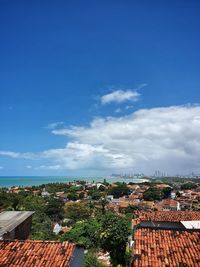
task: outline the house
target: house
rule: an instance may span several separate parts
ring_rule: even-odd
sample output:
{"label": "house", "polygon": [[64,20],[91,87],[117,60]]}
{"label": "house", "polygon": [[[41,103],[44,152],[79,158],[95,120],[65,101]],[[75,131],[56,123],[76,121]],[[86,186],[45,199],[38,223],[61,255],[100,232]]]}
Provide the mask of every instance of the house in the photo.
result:
{"label": "house", "polygon": [[171,198],[174,199],[175,199],[176,196],[176,192],[173,192],[172,190],[171,194]]}
{"label": "house", "polygon": [[42,197],[49,197],[50,195],[51,194],[47,191],[46,190],[45,188],[44,188],[41,194]]}
{"label": "house", "polygon": [[138,219],[140,219],[140,221],[144,221],[161,222],[171,222],[190,221],[196,221],[200,220],[200,212],[190,211],[148,211],[144,212],[140,211],[135,211],[135,214],[138,215]]}
{"label": "house", "polygon": [[145,212],[135,212],[138,216],[138,218],[132,220],[132,224],[134,229],[133,244],[133,260],[132,267],[144,267],[148,266],[157,267],[175,267],[179,266],[195,267],[199,266],[200,260],[200,253],[199,255],[200,247],[200,212],[188,211],[149,211]]}
{"label": "house", "polygon": [[65,202],[69,201],[68,200],[68,197],[66,193],[63,191],[61,192],[56,192],[55,194],[56,198],[63,200]]}
{"label": "house", "polygon": [[167,188],[171,188],[172,187],[167,184],[158,184],[157,183],[156,188],[161,189]]}
{"label": "house", "polygon": [[68,242],[50,241],[39,241],[31,240],[21,241],[23,240],[8,241],[2,240],[4,241],[0,241],[0,266],[12,266],[19,267],[42,266],[46,267],[50,266],[69,267],[81,267],[83,259],[83,251],[76,248],[74,244]]}
{"label": "house", "polygon": [[153,201],[146,201],[142,200],[139,204],[140,207],[143,208],[145,207],[151,209],[155,208],[155,202]]}
{"label": "house", "polygon": [[139,203],[141,199],[142,198],[140,194],[132,194],[129,196],[129,200],[134,202]]}
{"label": "house", "polygon": [[22,239],[22,240],[27,239],[29,235],[31,230],[32,220],[32,216],[34,212],[30,211],[5,211],[0,213],[0,239],[3,240]]}
{"label": "house", "polygon": [[176,211],[180,210],[180,203],[177,201],[173,199],[167,199],[162,201],[158,203],[157,203],[156,207],[158,210],[169,211],[174,211],[172,210]]}
{"label": "house", "polygon": [[200,212],[190,211],[148,211],[144,212],[140,211],[136,211],[134,212],[138,217],[132,220],[132,227],[135,228],[140,228],[147,227],[145,228],[164,229],[171,229],[185,230],[186,228],[183,222],[185,221],[189,221],[191,222],[195,221],[197,224],[200,220]]}
{"label": "house", "polygon": [[112,195],[108,195],[107,194],[106,199],[112,201],[114,198],[114,196]]}
{"label": "house", "polygon": [[144,267],[148,266],[157,267],[171,267],[184,266],[199,267],[200,261],[200,241],[200,231],[181,231],[167,230],[157,229],[141,228],[137,228],[134,234],[134,243],[133,250],[134,258],[132,266],[135,267]]}

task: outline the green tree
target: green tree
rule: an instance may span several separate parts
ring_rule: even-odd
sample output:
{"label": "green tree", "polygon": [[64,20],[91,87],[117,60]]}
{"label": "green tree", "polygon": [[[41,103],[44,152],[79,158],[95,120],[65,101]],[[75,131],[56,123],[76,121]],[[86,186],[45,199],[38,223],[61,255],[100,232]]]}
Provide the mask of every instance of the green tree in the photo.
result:
{"label": "green tree", "polygon": [[114,196],[114,198],[118,198],[129,194],[129,188],[128,188],[126,183],[118,183],[118,185],[113,187],[110,189],[109,190],[108,194],[109,192],[109,194]]}
{"label": "green tree", "polygon": [[63,219],[64,210],[63,206],[64,208],[64,202],[62,200],[53,198],[50,198],[47,205],[46,204],[45,212],[49,217],[55,220],[62,219]]}
{"label": "green tree", "polygon": [[71,191],[73,192],[68,193],[67,198],[70,200],[75,201],[79,198],[78,197],[75,191]]}
{"label": "green tree", "polygon": [[170,187],[165,187],[167,188],[163,188],[161,193],[163,198],[169,198],[171,194],[172,188]]}
{"label": "green tree", "polygon": [[91,199],[94,200],[99,200],[101,197],[102,196],[100,192],[99,191],[95,191],[91,193]]}
{"label": "green tree", "polygon": [[88,252],[85,256],[84,260],[83,267],[103,267],[106,265],[101,264],[96,257],[94,253],[90,252]]}
{"label": "green tree", "polygon": [[71,202],[66,205],[66,217],[73,220],[73,222],[74,222],[87,219],[90,217],[90,210],[84,203],[76,202]]}
{"label": "green tree", "polygon": [[101,247],[105,250],[109,252],[113,266],[117,266],[117,264],[122,264],[124,267],[126,260],[126,256],[125,258],[126,251],[126,247],[130,230],[128,221],[124,218],[112,213],[108,213],[102,217],[101,222],[101,235],[100,239]]}
{"label": "green tree", "polygon": [[82,200],[83,198],[84,200],[85,194],[83,191],[79,193],[78,198]]}
{"label": "green tree", "polygon": [[39,196],[30,195],[25,198],[24,197],[23,204],[23,210],[35,211],[43,213],[45,209],[46,202],[43,198]]}
{"label": "green tree", "polygon": [[197,184],[196,184],[192,182],[186,182],[188,183],[183,183],[181,186],[181,190],[184,190],[197,188]]}
{"label": "green tree", "polygon": [[150,187],[148,190],[143,193],[143,199],[147,201],[149,201],[160,200],[161,198],[161,193],[159,189],[158,191],[158,189],[154,187]]}
{"label": "green tree", "polygon": [[98,189],[99,191],[104,192],[106,189],[106,187],[102,185],[100,185]]}
{"label": "green tree", "polygon": [[125,214],[131,213],[132,214],[135,212],[133,211],[140,210],[140,207],[139,206],[129,205],[128,207],[124,209]]}
{"label": "green tree", "polygon": [[52,223],[50,219],[45,213],[37,212],[33,215],[31,234],[31,238],[34,240],[52,240],[56,239],[56,235],[53,232],[53,228]]}
{"label": "green tree", "polygon": [[103,214],[105,214],[106,208],[107,203],[108,205],[108,200],[106,198],[102,197],[99,201],[99,202],[101,206],[102,215]]}
{"label": "green tree", "polygon": [[90,219],[90,220],[79,222],[76,223],[71,231],[62,235],[61,240],[63,241],[68,240],[73,242],[80,246],[82,246],[88,249],[91,248],[98,248],[99,246],[99,234],[100,226],[99,222],[95,219]]}

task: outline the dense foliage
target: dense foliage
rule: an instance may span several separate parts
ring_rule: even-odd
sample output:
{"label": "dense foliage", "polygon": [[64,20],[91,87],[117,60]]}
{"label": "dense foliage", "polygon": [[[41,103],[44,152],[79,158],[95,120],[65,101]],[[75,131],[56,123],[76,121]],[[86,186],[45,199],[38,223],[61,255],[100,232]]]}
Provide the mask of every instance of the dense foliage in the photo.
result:
{"label": "dense foliage", "polygon": [[75,243],[80,246],[82,246],[88,249],[91,248],[97,248],[99,247],[100,229],[100,223],[95,219],[89,219],[91,220],[80,221],[82,222],[77,222],[73,227],[71,231],[67,233],[62,235],[61,239],[62,241],[67,240],[71,241]]}
{"label": "dense foliage", "polygon": [[196,184],[192,182],[186,182],[188,183],[184,183],[181,185],[181,189],[184,190],[189,189],[193,189],[197,187],[197,184]]}
{"label": "dense foliage", "polygon": [[102,249],[106,250],[106,251],[110,252],[110,255],[113,266],[115,266],[119,264],[125,265],[126,261],[125,255],[126,251],[126,246],[130,232],[129,224],[125,217],[124,218],[112,213],[108,213],[102,217],[101,222],[101,230],[100,241]]}
{"label": "dense foliage", "polygon": [[45,212],[52,220],[56,221],[62,219],[63,219],[64,211],[64,202],[62,200],[53,198],[49,198],[48,202],[45,209]]}
{"label": "dense foliage", "polygon": [[163,198],[169,198],[171,194],[172,190],[172,188],[170,187],[165,187],[167,188],[163,188],[161,193]]}
{"label": "dense foliage", "polygon": [[129,191],[129,189],[126,183],[118,183],[118,185],[111,188],[108,193],[109,195],[113,195],[115,199],[116,198],[117,198],[128,195]]}
{"label": "dense foliage", "polygon": [[101,264],[97,259],[94,253],[90,252],[88,252],[85,257],[84,260],[83,267],[103,267],[105,266]]}
{"label": "dense foliage", "polygon": [[78,222],[74,225],[72,230],[68,233],[64,234],[61,239],[62,241],[67,240],[74,242],[80,246],[82,246],[88,249],[98,249],[100,248],[104,250],[109,252],[114,267],[118,264],[125,266],[126,260],[126,249],[129,233],[130,235],[130,226],[129,221],[125,218],[115,214],[109,212],[104,215],[98,216],[94,218],[84,221]]}
{"label": "dense foliage", "polygon": [[71,202],[66,205],[66,217],[70,219],[74,222],[76,222],[82,220],[88,219],[90,216],[90,210],[88,206],[83,203],[77,202]]}
{"label": "dense foliage", "polygon": [[160,190],[154,187],[150,187],[148,190],[143,193],[143,199],[147,201],[149,201],[160,200],[161,198],[161,194]]}

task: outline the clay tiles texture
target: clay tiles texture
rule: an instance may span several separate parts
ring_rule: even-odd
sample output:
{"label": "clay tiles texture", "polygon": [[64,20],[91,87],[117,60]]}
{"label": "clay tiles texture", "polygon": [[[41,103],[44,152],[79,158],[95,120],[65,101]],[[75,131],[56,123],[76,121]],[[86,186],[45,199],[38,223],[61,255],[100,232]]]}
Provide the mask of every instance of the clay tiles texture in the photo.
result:
{"label": "clay tiles texture", "polygon": [[176,222],[185,221],[196,220],[200,220],[200,212],[190,211],[152,211],[149,212],[140,212],[138,213],[140,221],[155,221]]}
{"label": "clay tiles texture", "polygon": [[144,228],[135,230],[134,239],[134,256],[133,267],[200,267],[200,232],[179,231],[167,230],[155,230]]}
{"label": "clay tiles texture", "polygon": [[43,266],[52,267],[65,267],[69,266],[69,264],[72,258],[75,247],[76,246],[68,242],[63,242],[63,243],[55,241],[32,241],[29,240],[25,241],[0,241],[0,267],[39,267]]}

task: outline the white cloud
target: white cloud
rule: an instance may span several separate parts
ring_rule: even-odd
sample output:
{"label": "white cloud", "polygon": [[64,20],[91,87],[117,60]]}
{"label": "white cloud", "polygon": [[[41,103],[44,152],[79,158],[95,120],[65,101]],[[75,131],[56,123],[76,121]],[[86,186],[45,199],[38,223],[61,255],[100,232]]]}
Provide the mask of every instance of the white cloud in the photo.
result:
{"label": "white cloud", "polygon": [[[100,146],[102,149],[102,159],[99,159],[104,167],[122,169],[120,168],[145,171],[153,171],[156,169],[162,169],[170,172],[176,172],[196,170],[200,170],[200,165],[199,161],[200,155],[200,106],[176,106],[172,107],[145,109],[134,112],[130,115],[118,118],[96,119],[92,121],[89,127],[71,127],[53,131],[54,134],[66,135],[80,144],[86,144],[91,147]],[[112,158],[112,165],[106,158]],[[83,163],[83,160],[79,159],[79,162]],[[95,156],[91,154],[91,159]]]}
{"label": "white cloud", "polygon": [[35,168],[35,170],[43,170],[41,169],[46,170],[59,170],[63,168],[59,165],[40,165],[40,166]]}
{"label": "white cloud", "polygon": [[[137,171],[142,171],[146,173],[151,173],[158,169],[173,174],[177,172],[181,173],[193,171],[200,172],[200,106],[181,106],[165,107],[139,110],[129,115],[116,118],[112,117],[94,119],[88,127],[71,127],[60,129],[54,129],[52,133],[58,135],[64,135],[71,139],[64,148],[52,149],[37,153],[20,153],[1,151],[0,155],[5,155],[16,158],[29,158],[41,160],[41,169],[64,170],[93,169],[98,173],[99,170],[106,170],[110,173],[114,171],[122,171],[126,172]],[[44,163],[48,161],[49,164]]]}
{"label": "white cloud", "polygon": [[64,124],[64,122],[60,121],[59,122],[49,123],[47,126],[48,129],[54,129],[60,126],[63,126]]}
{"label": "white cloud", "polygon": [[6,156],[14,158],[29,159],[37,159],[37,155],[34,153],[22,153],[10,151],[0,151],[0,156]]}
{"label": "white cloud", "polygon": [[10,156],[8,157],[16,158],[20,157],[20,153],[18,153],[10,151],[0,151],[0,155],[3,156]]}
{"label": "white cloud", "polygon": [[140,95],[137,91],[129,89],[128,90],[124,90],[118,89],[120,90],[116,90],[110,93],[106,94],[101,97],[101,102],[104,106],[104,104],[109,104],[113,102],[118,103],[122,103],[128,101],[134,101],[132,102],[138,101]]}

